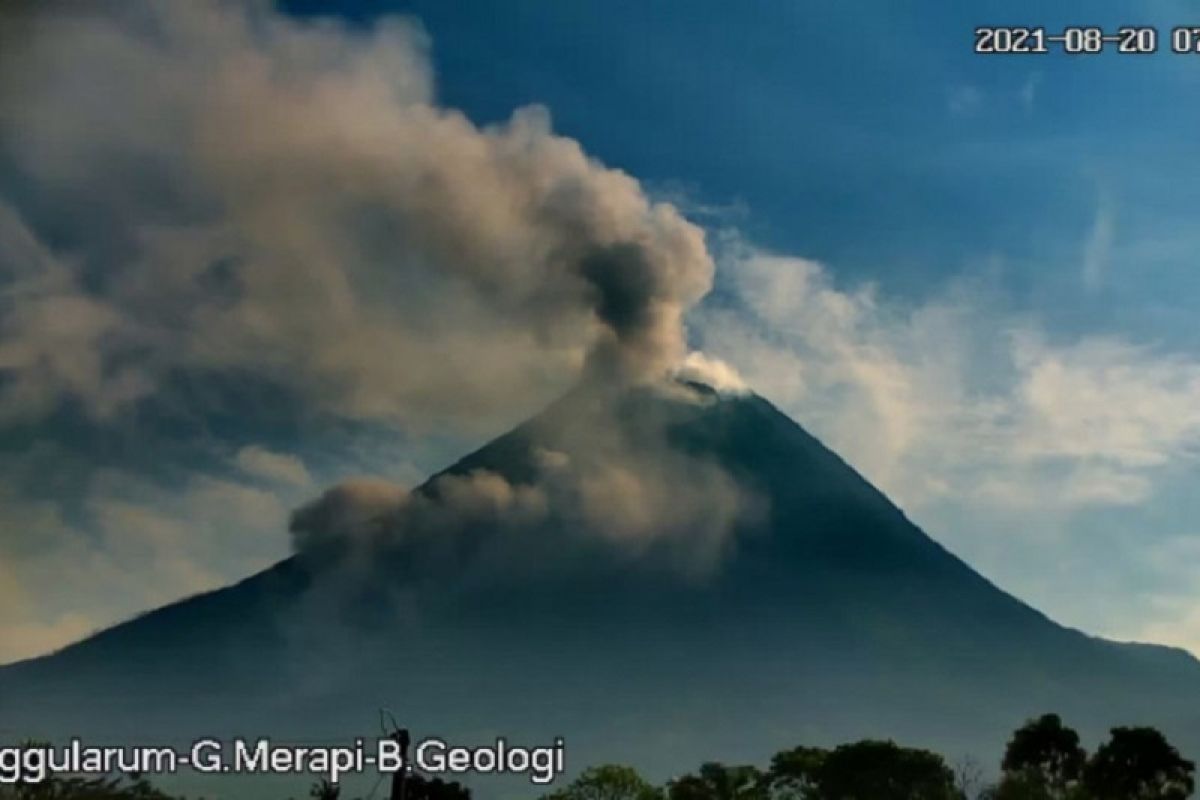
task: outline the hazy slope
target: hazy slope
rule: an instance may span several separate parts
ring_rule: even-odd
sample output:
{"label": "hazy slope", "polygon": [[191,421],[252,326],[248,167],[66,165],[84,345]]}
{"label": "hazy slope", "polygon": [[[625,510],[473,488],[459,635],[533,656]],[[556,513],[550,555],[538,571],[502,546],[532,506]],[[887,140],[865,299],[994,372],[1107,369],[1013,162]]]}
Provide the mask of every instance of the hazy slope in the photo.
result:
{"label": "hazy slope", "polygon": [[[1177,649],[1110,643],[1061,627],[989,583],[914,526],[891,502],[803,429],[758,396],[719,397],[701,386],[607,395],[578,389],[526,423],[455,464],[443,476],[500,475],[517,488],[535,482],[548,452],[580,462],[596,447],[598,429],[634,442],[661,439],[672,454],[719,466],[754,500],[758,513],[739,520],[708,567],[677,569],[671,553],[582,539],[564,526],[540,526],[516,546],[488,526],[464,525],[453,535],[453,569],[430,577],[415,570],[420,554],[404,550],[373,558],[349,596],[324,591],[338,567],[323,558],[292,558],[235,586],[160,609],[50,656],[0,670],[0,720],[31,735],[73,734],[180,741],[207,734],[272,733],[315,739],[370,732],[377,706],[395,707],[417,729],[477,739],[497,732],[529,737],[567,736],[575,766],[616,757],[661,776],[707,758],[758,759],[783,745],[885,735],[990,758],[1008,732],[1027,715],[1056,709],[1093,736],[1109,724],[1158,723],[1194,756],[1200,743],[1200,663]],[[434,478],[418,491],[436,500],[452,483]],[[500,558],[508,578],[485,575],[478,565]]]}

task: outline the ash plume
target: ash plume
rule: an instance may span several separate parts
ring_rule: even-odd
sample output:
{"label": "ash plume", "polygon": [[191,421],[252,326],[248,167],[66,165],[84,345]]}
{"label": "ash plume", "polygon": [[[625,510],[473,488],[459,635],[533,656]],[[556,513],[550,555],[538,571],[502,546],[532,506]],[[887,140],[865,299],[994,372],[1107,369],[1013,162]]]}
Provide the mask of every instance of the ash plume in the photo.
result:
{"label": "ash plume", "polygon": [[15,173],[21,190],[0,193],[0,419],[42,419],[66,402],[76,402],[101,421],[168,393],[176,376],[239,373],[276,385],[317,413],[411,424],[464,423],[531,407],[581,374],[634,383],[658,379],[686,354],[682,316],[711,286],[713,265],[701,232],[669,204],[651,202],[635,179],[590,158],[575,140],[554,134],[545,108],[524,107],[500,124],[482,127],[436,101],[424,34],[415,22],[390,18],[364,31],[326,20],[300,22],[262,3],[203,0],[194,3],[42,4],[8,27],[0,53],[0,163]]}
{"label": "ash plume", "polygon": [[[714,266],[702,232],[670,204],[651,200],[636,179],[589,156],[578,141],[554,133],[547,109],[526,106],[498,124],[480,125],[437,101],[425,33],[412,19],[388,18],[363,27],[287,16],[266,2],[221,0],[169,3],[133,0],[106,6],[50,2],[11,11],[0,32],[0,173],[13,178],[0,183],[0,426],[49,426],[65,407],[98,428],[133,428],[158,414],[203,424],[230,392],[263,398],[301,432],[314,420],[381,426],[418,437],[436,430],[470,439],[494,432],[577,383],[603,393],[660,385],[676,373],[688,352],[683,317],[711,288]],[[399,560],[466,582],[519,573],[533,556],[506,560],[501,552],[540,553],[548,565],[602,547],[621,558],[659,556],[688,574],[703,574],[718,563],[747,504],[722,468],[670,451],[660,430],[634,442],[612,435],[616,420],[600,413],[578,422],[574,445],[551,453],[530,481],[490,471],[438,478],[427,493],[361,480],[334,487],[294,515],[292,543],[300,558],[352,567]],[[239,444],[237,470],[303,490],[312,478],[304,464]],[[577,553],[546,551],[550,531],[566,531]],[[693,357],[689,374],[711,365]]]}

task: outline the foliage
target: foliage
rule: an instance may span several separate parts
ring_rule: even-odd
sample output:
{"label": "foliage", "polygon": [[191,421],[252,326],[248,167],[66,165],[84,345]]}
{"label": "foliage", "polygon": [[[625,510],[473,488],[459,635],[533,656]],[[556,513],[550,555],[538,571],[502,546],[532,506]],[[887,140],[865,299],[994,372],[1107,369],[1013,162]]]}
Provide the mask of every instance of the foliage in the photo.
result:
{"label": "foliage", "polygon": [[1064,789],[1056,789],[1051,787],[1042,773],[1034,769],[1027,768],[1005,773],[1002,777],[1000,783],[983,795],[984,800],[1091,800],[1078,783]]}
{"label": "foliage", "polygon": [[728,766],[710,761],[702,765],[697,774],[689,774],[670,782],[667,787],[667,800],[766,800],[766,779],[757,768],[748,765]]}
{"label": "foliage", "polygon": [[[1089,760],[1077,734],[1056,715],[1048,714],[1028,722],[1012,734],[1002,760],[1002,779],[994,786],[979,793],[980,771],[976,762],[964,762],[954,772],[937,753],[901,746],[891,741],[866,740],[829,749],[801,746],[776,752],[765,772],[754,766],[706,762],[697,771],[668,782],[664,788],[655,787],[631,767],[611,764],[589,768],[567,785],[543,796],[540,800],[1185,800],[1193,794],[1195,765],[1180,754],[1156,728],[1119,726]],[[43,782],[0,785],[0,800],[174,800],[139,777],[91,779],[52,776]],[[406,800],[471,800],[471,791],[461,784],[414,774],[407,779]],[[337,800],[340,794],[337,786],[321,780],[308,793],[315,800]]]}
{"label": "foliage", "polygon": [[608,764],[587,769],[569,785],[545,796],[544,800],[662,800],[662,792],[644,779],[637,771],[630,767],[620,765]]}
{"label": "foliage", "polygon": [[1086,767],[1084,781],[1090,800],[1186,800],[1194,790],[1194,763],[1183,758],[1158,730],[1146,727],[1121,727],[1111,730],[1111,739],[1099,748]]}
{"label": "foliage", "polygon": [[703,765],[698,774],[684,776],[668,785],[668,800],[957,800],[960,796],[955,787],[955,776],[939,755],[927,751],[901,747],[894,743],[869,740],[841,746],[831,751],[808,747],[799,747],[777,753],[771,761],[770,769],[764,774],[752,767],[729,767],[712,763]]}
{"label": "foliage", "polygon": [[341,792],[340,786],[323,779],[310,788],[309,796],[315,800],[339,800]]}
{"label": "foliage", "polygon": [[818,797],[818,783],[820,772],[829,754],[825,749],[800,746],[787,750],[781,751],[773,757],[767,776],[767,784],[768,796],[773,800],[810,800]]}
{"label": "foliage", "polygon": [[406,790],[407,800],[471,800],[471,791],[465,786],[455,781],[446,781],[436,777],[430,778],[417,774],[413,774],[407,779]]}
{"label": "foliage", "polygon": [[1031,720],[1016,731],[1007,746],[1002,765],[1004,775],[997,798],[1008,796],[1053,799],[1070,797],[1082,776],[1087,757],[1077,732],[1063,724],[1057,714],[1046,714],[1035,720]]}
{"label": "foliage", "polygon": [[22,783],[0,786],[0,800],[173,800],[171,796],[156,789],[143,779],[129,780],[122,778],[62,778],[53,776],[39,783]]}
{"label": "foliage", "polygon": [[892,741],[866,741],[839,746],[826,757],[817,774],[817,792],[813,797],[823,800],[959,800],[954,783],[954,775],[941,756],[925,750],[900,747]]}

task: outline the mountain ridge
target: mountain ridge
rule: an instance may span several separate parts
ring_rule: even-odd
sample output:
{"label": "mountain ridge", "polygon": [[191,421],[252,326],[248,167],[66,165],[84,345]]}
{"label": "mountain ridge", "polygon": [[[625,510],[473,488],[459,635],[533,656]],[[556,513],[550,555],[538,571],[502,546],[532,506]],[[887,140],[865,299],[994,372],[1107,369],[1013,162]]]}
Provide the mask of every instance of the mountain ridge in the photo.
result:
{"label": "mountain ridge", "polygon": [[[717,464],[741,486],[769,500],[760,516],[736,520],[711,573],[680,574],[645,555],[623,555],[618,542],[598,543],[554,527],[531,539],[534,565],[512,560],[521,579],[460,580],[453,570],[426,582],[406,580],[410,552],[377,557],[369,574],[389,585],[354,598],[363,613],[349,622],[315,600],[333,562],[294,556],[229,587],[169,604],[50,655],[0,668],[0,714],[50,736],[85,727],[119,736],[121,730],[178,730],[167,717],[138,710],[191,694],[198,697],[190,730],[283,726],[290,731],[353,730],[353,722],[394,689],[380,663],[396,664],[422,698],[409,704],[414,720],[472,735],[485,731],[573,732],[585,764],[611,758],[643,764],[652,774],[726,752],[750,757],[801,741],[821,743],[868,736],[903,739],[953,752],[990,752],[1026,717],[1053,709],[1093,736],[1112,724],[1157,723],[1186,748],[1200,746],[1200,702],[1186,702],[1200,684],[1200,662],[1181,648],[1108,641],[1062,625],[996,586],[923,531],[850,465],[766,400],[754,394],[722,395],[693,386],[614,393],[578,389],[434,475],[413,491],[435,503],[456,481],[497,474],[515,491],[537,484],[547,453],[578,468],[613,443],[664,446],[676,456]],[[469,576],[503,531],[485,519],[461,529],[483,545],[449,562]],[[610,742],[613,726],[642,730],[637,747]],[[694,726],[722,729],[708,740],[681,732]],[[80,719],[80,707],[94,709],[86,725]],[[565,570],[538,569],[543,560]]]}

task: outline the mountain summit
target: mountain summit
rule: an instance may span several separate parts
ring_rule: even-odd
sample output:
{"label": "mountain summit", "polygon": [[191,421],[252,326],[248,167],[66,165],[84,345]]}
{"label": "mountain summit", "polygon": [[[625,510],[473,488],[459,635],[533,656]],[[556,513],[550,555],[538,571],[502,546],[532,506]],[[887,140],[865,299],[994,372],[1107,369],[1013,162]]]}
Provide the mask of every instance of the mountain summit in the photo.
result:
{"label": "mountain summit", "polygon": [[536,740],[565,736],[574,766],[619,759],[659,777],[706,759],[759,760],[783,746],[889,736],[952,754],[995,752],[1008,732],[1030,715],[1057,710],[1091,736],[1114,724],[1154,723],[1189,750],[1200,744],[1200,664],[1181,650],[1105,641],[1062,627],[988,582],[917,528],[894,504],[801,427],[756,394],[723,395],[699,383],[616,391],[581,387],[407,494],[374,486],[341,486],[295,514],[296,555],[238,584],[153,611],[51,655],[0,669],[0,720],[31,737],[180,742],[208,735],[268,735],[301,740],[370,735],[378,707],[393,708],[413,730],[478,742],[499,734]]}

